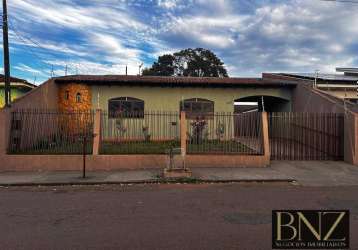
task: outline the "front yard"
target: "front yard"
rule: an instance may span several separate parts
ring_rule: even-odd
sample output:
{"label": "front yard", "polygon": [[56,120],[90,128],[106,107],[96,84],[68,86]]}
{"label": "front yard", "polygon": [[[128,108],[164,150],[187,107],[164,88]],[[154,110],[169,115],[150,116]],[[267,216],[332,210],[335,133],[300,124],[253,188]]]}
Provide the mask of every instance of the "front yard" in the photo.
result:
{"label": "front yard", "polygon": [[[131,142],[103,142],[100,149],[101,154],[165,154],[171,148],[180,148],[180,141],[133,141]],[[233,141],[206,140],[199,143],[194,143],[188,142],[187,147],[187,153],[190,154],[251,154],[257,154],[257,152],[241,143]]]}

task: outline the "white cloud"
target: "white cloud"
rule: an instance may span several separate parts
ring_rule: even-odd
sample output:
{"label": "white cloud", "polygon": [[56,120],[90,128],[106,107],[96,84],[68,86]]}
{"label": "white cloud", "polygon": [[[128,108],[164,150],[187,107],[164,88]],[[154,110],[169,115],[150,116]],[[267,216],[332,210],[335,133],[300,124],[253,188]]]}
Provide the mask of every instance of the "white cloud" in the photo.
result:
{"label": "white cloud", "polygon": [[22,63],[19,64],[15,66],[14,67],[14,68],[24,72],[28,72],[34,74],[42,75],[46,76],[42,71],[26,65]]}
{"label": "white cloud", "polygon": [[[355,39],[358,35],[358,14],[356,5],[307,0],[256,1],[236,0],[154,0],[150,1],[138,0],[93,0],[80,4],[73,0],[38,0],[35,5],[32,0],[11,0],[8,4],[12,19],[22,34],[30,36],[40,43],[43,48],[42,55],[48,56],[48,61],[60,63],[56,72],[61,73],[65,64],[78,64],[77,71],[100,74],[100,73],[113,74],[123,72],[127,64],[131,74],[137,74],[139,64],[144,60],[147,64],[156,57],[165,53],[171,53],[189,47],[204,47],[212,50],[226,63],[230,76],[259,75],[263,71],[313,71],[317,69],[330,71],[337,66],[358,66],[358,43]],[[33,49],[38,50],[31,42],[26,43],[16,38],[14,34],[10,33],[14,45],[29,46]],[[18,65],[19,69],[25,70],[24,66]]]}
{"label": "white cloud", "polygon": [[351,5],[331,3],[307,0],[297,0],[283,1],[259,6],[251,12],[239,12],[242,1],[218,1],[214,4],[218,11],[214,12],[200,5],[208,4],[207,1],[198,0],[196,11],[180,16],[171,16],[166,27],[162,29],[163,39],[168,41],[173,46],[177,47],[180,43],[186,46],[202,46],[213,50],[222,57],[228,68],[230,75],[251,75],[254,71],[258,76],[261,71],[313,71],[318,68],[324,70],[333,69],[341,64],[348,65],[358,65],[358,44],[354,38],[358,36],[358,31],[353,24],[358,21],[358,13]]}
{"label": "white cloud", "polygon": [[178,0],[158,0],[158,6],[169,9],[171,9],[177,6]]}
{"label": "white cloud", "polygon": [[[10,36],[12,44],[30,47],[28,51],[22,48],[23,53],[30,52],[32,57],[36,53],[35,61],[50,61],[61,61],[60,69],[55,70],[55,74],[59,75],[64,73],[63,68],[72,62],[77,61],[89,67],[88,71],[80,65],[81,72],[116,73],[120,70],[124,73],[123,68],[128,64],[130,73],[138,73],[138,66],[141,62],[140,58],[145,52],[138,48],[144,40],[148,39],[149,43],[161,44],[156,39],[146,35],[152,32],[152,28],[145,22],[139,21],[127,8],[130,4],[123,0],[107,0],[101,1],[97,0],[81,5],[71,0],[52,1],[40,0],[35,4],[30,0],[14,0],[9,3],[11,18]],[[26,69],[20,66],[15,69],[23,71]],[[71,37],[75,32],[76,41]],[[29,36],[36,44],[28,40]],[[12,31],[16,26],[16,34]],[[34,31],[40,27],[40,32]],[[58,37],[63,38],[59,42]]]}
{"label": "white cloud", "polygon": [[29,41],[25,35],[21,34],[14,33],[13,31],[10,31],[9,34],[12,44],[14,44],[26,46],[33,48],[44,50],[52,51],[58,53],[62,53],[79,56],[88,56],[88,51],[82,47],[77,45],[73,45],[69,46],[68,44],[61,42],[52,41],[48,40],[40,39],[40,43],[32,37]]}
{"label": "white cloud", "polygon": [[235,43],[234,39],[233,39],[230,37],[226,37],[218,35],[202,34],[199,38],[199,40],[208,45],[215,47],[224,48],[234,45]]}
{"label": "white cloud", "polygon": [[107,54],[124,58],[134,58],[138,57],[140,52],[138,49],[134,49],[123,46],[123,45],[119,39],[118,39],[114,36],[106,34],[92,34],[91,39],[94,45],[98,48],[105,52]]}
{"label": "white cloud", "polygon": [[112,1],[112,5],[105,4],[79,5],[74,1],[67,0],[65,1],[56,1],[40,0],[36,1],[36,4],[29,0],[14,0],[9,3],[9,8],[12,9],[12,16],[24,20],[32,20],[32,23],[42,23],[46,25],[57,25],[69,28],[79,29],[94,28],[100,29],[107,28],[121,28],[128,27],[132,29],[139,30],[149,29],[145,24],[136,20],[132,17],[128,15],[125,8],[121,8],[124,4],[120,5],[117,1]]}

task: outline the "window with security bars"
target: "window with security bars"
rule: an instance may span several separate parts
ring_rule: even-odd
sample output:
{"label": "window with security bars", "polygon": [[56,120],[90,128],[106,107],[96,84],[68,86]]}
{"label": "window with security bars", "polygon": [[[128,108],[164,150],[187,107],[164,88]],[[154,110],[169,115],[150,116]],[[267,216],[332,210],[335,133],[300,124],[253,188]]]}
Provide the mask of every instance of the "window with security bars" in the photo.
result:
{"label": "window with security bars", "polygon": [[108,103],[108,112],[109,118],[143,118],[144,116],[144,102],[143,100],[131,97],[120,97],[118,98],[114,98],[109,100]]}
{"label": "window with security bars", "polygon": [[180,111],[185,111],[186,113],[186,117],[189,119],[212,119],[214,114],[214,102],[206,99],[197,98],[193,98],[191,99],[187,99],[180,102]]}

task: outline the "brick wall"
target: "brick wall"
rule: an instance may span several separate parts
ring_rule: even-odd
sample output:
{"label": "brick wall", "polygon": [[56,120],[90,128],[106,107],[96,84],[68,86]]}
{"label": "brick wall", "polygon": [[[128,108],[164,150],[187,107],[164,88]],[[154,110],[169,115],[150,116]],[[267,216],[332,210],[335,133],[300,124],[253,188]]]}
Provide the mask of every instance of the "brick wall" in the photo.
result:
{"label": "brick wall", "polygon": [[[80,84],[67,84],[63,85],[60,85],[59,88],[58,95],[59,93],[58,101],[58,105],[60,110],[63,111],[68,111],[72,110],[81,111],[89,111],[92,107],[92,94],[91,89],[88,85]],[[80,100],[77,99],[77,95],[80,95]]]}

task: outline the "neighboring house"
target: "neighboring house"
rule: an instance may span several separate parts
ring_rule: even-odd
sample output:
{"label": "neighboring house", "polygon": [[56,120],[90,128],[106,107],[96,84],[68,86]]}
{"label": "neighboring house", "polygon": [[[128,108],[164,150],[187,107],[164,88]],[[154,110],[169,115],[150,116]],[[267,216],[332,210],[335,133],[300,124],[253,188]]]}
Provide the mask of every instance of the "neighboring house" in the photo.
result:
{"label": "neighboring house", "polygon": [[205,78],[183,77],[163,77],[110,75],[100,76],[81,75],[79,76],[68,76],[53,78],[53,83],[58,87],[58,106],[60,110],[84,110],[97,109],[108,110],[110,117],[115,117],[117,112],[122,111],[134,112],[153,111],[175,111],[186,110],[188,116],[194,116],[198,114],[205,115],[209,115],[215,112],[232,112],[240,110],[235,104],[246,102],[254,102],[258,104],[258,109],[262,109],[262,102],[266,111],[291,111],[292,89],[297,85],[287,83],[281,80],[275,81],[266,81],[261,78]]}
{"label": "neighboring house", "polygon": [[[12,101],[30,91],[36,87],[36,85],[31,84],[26,81],[26,80],[13,77],[12,76],[10,80],[11,92],[11,99]],[[2,108],[5,104],[5,99],[4,94],[5,96],[5,91],[4,87],[5,87],[4,79],[4,75],[0,74],[0,108]]]}
{"label": "neighboring house", "polygon": [[283,73],[279,75],[292,77],[306,80],[311,81],[313,87],[325,93],[335,97],[355,103],[358,103],[358,93],[357,89],[358,73],[358,68],[337,68],[336,71],[338,72],[342,72],[341,74],[309,73]]}

